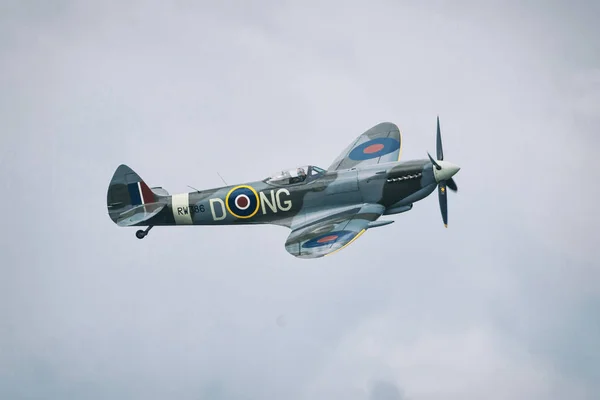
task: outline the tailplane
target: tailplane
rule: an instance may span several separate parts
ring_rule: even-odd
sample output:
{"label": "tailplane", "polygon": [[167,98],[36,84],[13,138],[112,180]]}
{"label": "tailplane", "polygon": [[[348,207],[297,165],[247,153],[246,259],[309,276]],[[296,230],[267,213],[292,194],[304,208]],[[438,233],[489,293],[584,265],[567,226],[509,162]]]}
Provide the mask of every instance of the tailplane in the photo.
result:
{"label": "tailplane", "polygon": [[168,192],[161,188],[149,188],[147,184],[132,169],[125,165],[120,165],[116,170],[109,185],[107,196],[107,207],[110,218],[119,226],[130,226],[141,225],[157,214],[164,208],[167,203]]}

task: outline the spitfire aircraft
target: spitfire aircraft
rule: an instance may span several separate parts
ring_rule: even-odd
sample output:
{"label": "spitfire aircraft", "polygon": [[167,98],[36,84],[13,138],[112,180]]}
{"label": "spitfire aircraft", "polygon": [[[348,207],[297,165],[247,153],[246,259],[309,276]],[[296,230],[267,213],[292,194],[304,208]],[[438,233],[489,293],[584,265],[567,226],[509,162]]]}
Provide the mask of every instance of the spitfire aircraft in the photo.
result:
{"label": "spitfire aircraft", "polygon": [[294,256],[301,258],[315,258],[332,254],[350,245],[368,229],[391,224],[394,220],[378,220],[382,216],[402,213],[411,210],[414,203],[425,198],[437,188],[443,223],[447,228],[447,188],[457,192],[457,186],[452,177],[459,171],[459,167],[444,160],[438,116],[437,125],[437,156],[435,160],[428,152],[428,159],[400,161],[402,146],[401,133],[395,124],[387,122],[381,123],[368,130],[351,143],[326,170],[313,165],[282,170],[260,181],[199,191],[171,195],[161,187],[150,188],[129,166],[121,165],[116,169],[108,188],[107,205],[110,218],[119,226],[148,227],[135,233],[138,239],[143,239],[154,226],[189,225],[216,225],[271,224],[288,227],[291,231],[285,243],[286,250]]}

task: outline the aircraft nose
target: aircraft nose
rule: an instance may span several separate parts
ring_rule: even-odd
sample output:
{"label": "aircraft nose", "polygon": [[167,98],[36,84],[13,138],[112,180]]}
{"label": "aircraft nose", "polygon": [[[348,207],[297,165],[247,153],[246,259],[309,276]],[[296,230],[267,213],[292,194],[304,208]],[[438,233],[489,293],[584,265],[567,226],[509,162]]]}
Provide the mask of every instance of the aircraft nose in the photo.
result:
{"label": "aircraft nose", "polygon": [[455,175],[460,169],[460,167],[456,165],[451,163],[447,163],[443,168],[447,169],[450,176],[451,177]]}
{"label": "aircraft nose", "polygon": [[445,161],[436,161],[441,167],[440,171],[436,169],[438,168],[433,167],[435,177],[437,182],[450,179],[452,177],[460,170],[460,167],[452,163]]}

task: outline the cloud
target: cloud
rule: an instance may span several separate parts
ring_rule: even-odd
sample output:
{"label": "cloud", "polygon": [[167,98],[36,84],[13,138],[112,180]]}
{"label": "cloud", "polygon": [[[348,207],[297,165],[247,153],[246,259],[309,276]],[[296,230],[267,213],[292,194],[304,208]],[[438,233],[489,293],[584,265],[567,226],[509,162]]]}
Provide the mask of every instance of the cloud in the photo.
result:
{"label": "cloud", "polygon": [[[464,2],[445,4],[279,2],[250,7],[247,3],[137,2],[119,5],[66,3],[12,2],[0,16],[0,120],[0,180],[5,190],[0,202],[5,211],[0,243],[0,398],[80,397],[278,399],[448,399],[457,398],[590,399],[598,390],[600,324],[595,317],[600,293],[597,283],[594,149],[597,144],[595,104],[599,63],[592,50],[596,44],[595,6],[542,7]],[[450,229],[443,229],[436,198],[427,198],[388,227],[371,231],[335,257],[308,262],[290,257],[282,247],[288,231],[280,227],[200,228],[155,228],[143,242],[135,239],[133,230],[116,228],[105,213],[106,186],[117,164],[128,163],[149,183],[175,192],[221,185],[217,171],[230,183],[261,179],[277,169],[310,163],[326,167],[359,133],[384,120],[396,121],[404,135],[403,159],[424,158],[435,146],[435,115],[440,113],[446,158],[462,166],[457,181],[460,191],[449,199]]]}
{"label": "cloud", "polygon": [[373,384],[373,386],[371,390],[369,400],[403,400],[403,395],[402,397],[401,392],[395,384],[390,382],[382,381],[378,381]]}
{"label": "cloud", "polygon": [[586,69],[575,72],[571,78],[571,85],[566,103],[571,105],[570,111],[580,118],[594,118],[596,121],[600,116],[600,110],[597,108],[600,103],[600,69]]}
{"label": "cloud", "polygon": [[[417,399],[440,398],[452,399],[485,397],[490,398],[559,398],[563,396],[572,396],[576,398],[587,398],[585,390],[574,380],[567,379],[555,370],[554,365],[531,354],[527,345],[498,334],[493,326],[475,325],[449,330],[442,324],[420,324],[418,329],[409,329],[391,313],[375,316],[341,341],[328,363],[322,370],[318,381],[314,383],[316,392],[334,393],[346,386],[361,388],[375,376],[386,380],[375,384],[370,393],[370,398],[399,398]],[[385,382],[403,382],[402,392],[392,383]]]}

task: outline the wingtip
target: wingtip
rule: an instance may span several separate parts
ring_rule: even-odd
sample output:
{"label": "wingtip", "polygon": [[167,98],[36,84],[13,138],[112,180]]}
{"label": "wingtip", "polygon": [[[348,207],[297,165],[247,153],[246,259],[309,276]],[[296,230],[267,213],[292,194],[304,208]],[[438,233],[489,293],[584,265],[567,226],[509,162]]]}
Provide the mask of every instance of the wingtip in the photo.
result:
{"label": "wingtip", "polygon": [[444,224],[445,228],[448,228],[448,225],[446,224]]}

